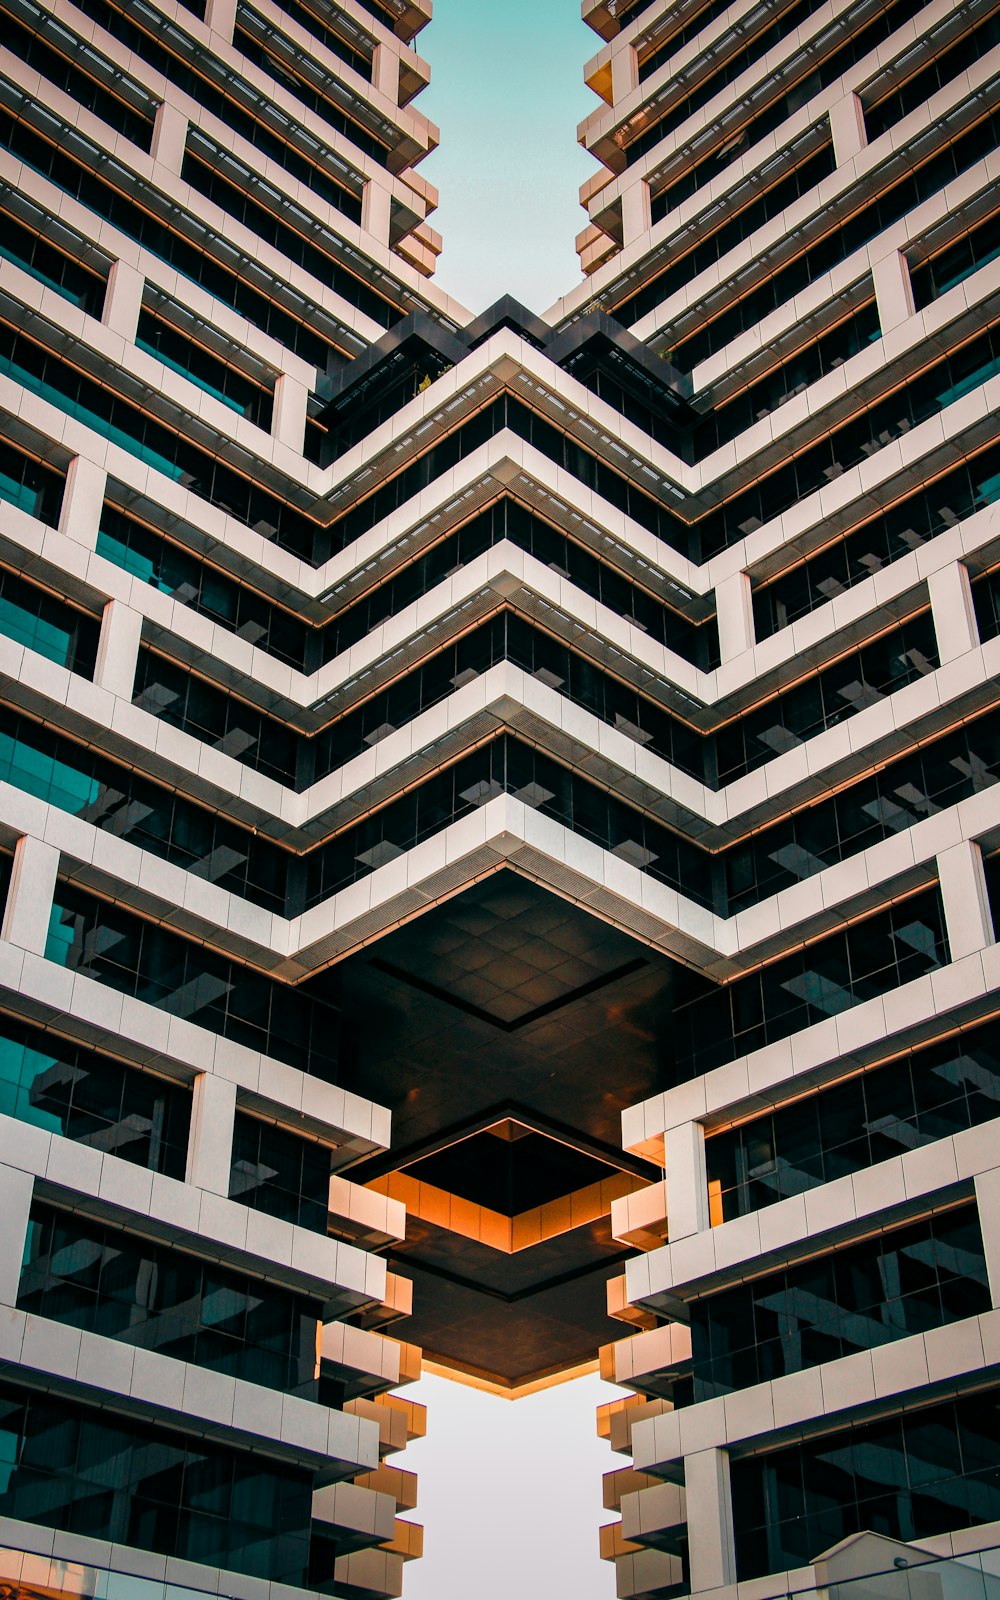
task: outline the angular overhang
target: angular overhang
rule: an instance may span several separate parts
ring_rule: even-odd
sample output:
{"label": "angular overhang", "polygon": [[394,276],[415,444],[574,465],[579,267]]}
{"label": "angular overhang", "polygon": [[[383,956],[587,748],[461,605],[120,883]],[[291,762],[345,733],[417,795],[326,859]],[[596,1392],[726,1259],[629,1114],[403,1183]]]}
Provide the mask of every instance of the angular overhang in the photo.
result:
{"label": "angular overhang", "polygon": [[625,1252],[610,1231],[611,1202],[656,1180],[658,1169],[620,1150],[620,1109],[670,1080],[672,1017],[686,976],[671,958],[532,880],[503,868],[357,951],[329,973],[343,1019],[342,1082],[348,1090],[361,1086],[393,1110],[394,1150],[353,1167],[351,1177],[407,1204],[407,1239],[389,1248],[389,1265],[414,1281],[414,1307],[406,1335],[423,1346],[428,1359],[509,1393],[594,1360],[616,1331],[606,1312],[606,1280],[620,1273]]}

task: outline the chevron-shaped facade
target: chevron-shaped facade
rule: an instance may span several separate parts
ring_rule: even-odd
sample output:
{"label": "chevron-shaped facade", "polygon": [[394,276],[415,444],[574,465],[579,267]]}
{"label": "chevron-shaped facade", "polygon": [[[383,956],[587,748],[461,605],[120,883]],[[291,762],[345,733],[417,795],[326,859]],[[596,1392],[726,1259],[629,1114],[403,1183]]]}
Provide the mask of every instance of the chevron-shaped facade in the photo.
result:
{"label": "chevron-shaped facade", "polygon": [[512,1396],[594,1364],[627,1391],[599,1427],[633,1463],[608,1474],[603,1545],[622,1597],[729,1592],[762,1600],[936,1559],[989,1587],[1000,1506],[999,1024],[1000,502],[1000,8],[991,0],[584,0],[602,46],[584,74],[602,102],[579,131],[602,168],[583,188],[582,283],[542,317],[507,299],[475,317],[433,285],[435,192],[418,171],[438,132],[411,104],[429,75],[413,44],[431,9],[418,0],[0,0],[0,843],[5,899],[0,945],[1,1580],[19,1594],[222,1593],[247,1600],[398,1595],[421,1542],[414,1477],[392,1459],[425,1424],[403,1391],[422,1361]]}

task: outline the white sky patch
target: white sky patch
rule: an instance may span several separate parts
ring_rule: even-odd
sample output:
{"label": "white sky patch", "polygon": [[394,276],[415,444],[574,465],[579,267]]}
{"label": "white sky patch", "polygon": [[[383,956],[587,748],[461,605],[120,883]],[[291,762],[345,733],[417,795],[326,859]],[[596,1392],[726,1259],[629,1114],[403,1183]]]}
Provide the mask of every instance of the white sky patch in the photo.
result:
{"label": "white sky patch", "polygon": [[398,1464],[419,1474],[417,1509],[404,1515],[425,1525],[425,1556],[407,1564],[404,1574],[404,1600],[614,1600],[615,1567],[598,1559],[598,1528],[617,1517],[602,1505],[602,1474],[626,1463],[595,1435],[595,1409],[602,1402],[622,1398],[623,1391],[592,1375],[511,1402],[432,1375],[402,1392],[428,1406],[427,1438],[410,1444]]}

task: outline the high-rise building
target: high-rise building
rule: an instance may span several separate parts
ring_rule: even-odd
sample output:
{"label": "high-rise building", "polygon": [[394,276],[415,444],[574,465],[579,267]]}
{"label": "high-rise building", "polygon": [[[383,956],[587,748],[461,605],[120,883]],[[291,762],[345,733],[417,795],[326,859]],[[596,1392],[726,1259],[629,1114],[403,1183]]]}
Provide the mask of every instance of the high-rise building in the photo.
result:
{"label": "high-rise building", "polygon": [[339,474],[319,467],[323,408],[340,375],[403,317],[419,310],[444,332],[456,326],[446,296],[424,292],[439,241],[426,222],[436,195],[416,170],[437,132],[410,103],[429,75],[411,41],[428,16],[419,0],[337,5],[82,3],[13,1],[0,7],[0,683],[0,833],[5,911],[0,938],[0,1580],[5,1593],[158,1596],[218,1591],[245,1600],[314,1589],[362,1597],[400,1594],[403,1561],[421,1553],[414,1476],[398,1464],[408,1439],[423,1431],[423,1409],[394,1392],[420,1375],[420,1351],[384,1331],[410,1308],[410,1289],[379,1253],[406,1229],[401,1206],[347,1178],[343,1169],[389,1144],[389,1110],[338,1083],[339,1016],[311,977],[328,931],[307,932],[328,899],[308,848],[330,832],[332,793],[304,775],[331,716],[319,707],[341,673],[324,594],[344,540],[324,491]]}
{"label": "high-rise building", "polygon": [[[428,72],[413,43],[431,8],[416,0],[85,0],[0,0],[0,841],[5,909],[0,936],[1,1580],[25,1591],[166,1600],[165,1587],[256,1600],[397,1595],[420,1542],[413,1477],[393,1459],[424,1420],[397,1390],[428,1361],[511,1396],[600,1360],[628,1392],[601,1425],[633,1464],[609,1475],[606,1545],[623,1598],[753,1585],[754,1600],[837,1582],[868,1564],[982,1550],[996,1542],[1000,1037],[992,901],[1000,890],[1000,519],[997,169],[1000,4],[901,0],[584,3],[604,45],[585,73],[603,103],[580,130],[603,170],[584,186],[583,283],[542,317],[507,299],[474,317],[433,284],[435,192],[418,170],[437,132],[411,105]],[[891,1543],[829,1558],[828,1549],[869,1530]]]}
{"label": "high-rise building", "polygon": [[612,1204],[612,1236],[639,1249],[611,1291],[611,1307],[634,1331],[602,1349],[602,1371],[630,1392],[600,1413],[599,1431],[632,1462],[607,1475],[605,1504],[621,1514],[601,1532],[622,1598],[736,1590],[759,1599],[802,1592],[891,1597],[995,1593],[1000,1571],[1000,1035],[995,921],[1000,895],[1000,607],[1000,322],[1000,18],[996,5],[861,3],[597,4],[583,10],[606,43],[586,71],[603,102],[579,131],[604,168],[581,192],[591,222],[577,241],[588,283],[559,307],[566,323],[604,310],[677,376],[690,424],[678,441],[641,415],[636,390],[596,388],[667,450],[643,452],[665,503],[666,572],[715,602],[721,659],[716,672],[675,681],[693,696],[683,719],[703,730],[698,766],[649,740],[667,762],[652,784],[675,805],[670,821],[702,851],[708,893],[680,910],[692,933],[662,1088],[623,1116],[625,1150],[662,1165],[661,1181]]}

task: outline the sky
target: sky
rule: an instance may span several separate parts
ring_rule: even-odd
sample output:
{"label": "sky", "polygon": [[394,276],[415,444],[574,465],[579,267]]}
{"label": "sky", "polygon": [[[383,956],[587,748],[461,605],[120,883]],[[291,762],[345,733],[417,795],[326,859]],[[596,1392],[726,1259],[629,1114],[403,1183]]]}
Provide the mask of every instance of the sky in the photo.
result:
{"label": "sky", "polygon": [[[441,145],[420,169],[440,189],[440,207],[430,220],[445,240],[435,282],[476,313],[507,292],[540,313],[581,279],[573,240],[585,223],[577,190],[596,164],[576,143],[576,125],[598,101],[583,83],[582,67],[601,42],[581,21],[579,0],[434,0],[434,21],[417,39],[418,50],[431,64],[433,80],[416,105],[441,128]],[[595,1408],[622,1393],[594,1374],[513,1402],[431,1375],[405,1390],[405,1396],[428,1405],[428,1437],[409,1446],[399,1464],[419,1474],[419,1504],[409,1516],[425,1526],[425,1557],[406,1566],[404,1600],[550,1600],[553,1595],[582,1600],[614,1600],[614,1568],[598,1559],[598,1527],[614,1517],[602,1508],[602,1474],[623,1463],[595,1433]]]}
{"label": "sky", "polygon": [[598,1527],[616,1519],[602,1504],[602,1474],[627,1463],[596,1436],[595,1409],[603,1401],[622,1398],[622,1392],[593,1374],[511,1402],[430,1374],[401,1392],[428,1405],[427,1437],[408,1446],[398,1464],[418,1473],[418,1506],[405,1516],[425,1526],[425,1556],[405,1566],[403,1600],[615,1600],[615,1568],[599,1559]]}
{"label": "sky", "polygon": [[580,0],[435,0],[433,22],[417,37],[416,46],[432,67],[431,83],[415,105],[441,128],[441,144],[419,169],[440,190],[440,207],[429,220],[445,239],[435,281],[476,313],[508,292],[539,313],[581,280],[573,241],[587,221],[578,201],[579,186],[598,165],[576,142],[576,125],[599,102],[582,80],[583,65],[600,47],[601,39],[580,21]]}

